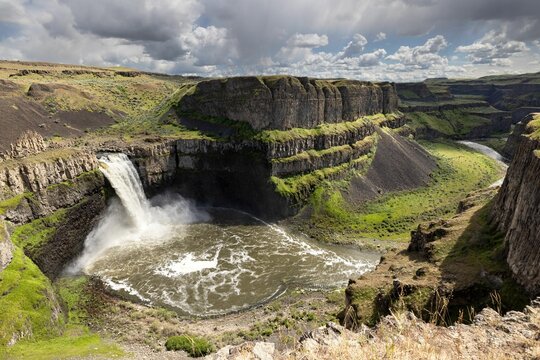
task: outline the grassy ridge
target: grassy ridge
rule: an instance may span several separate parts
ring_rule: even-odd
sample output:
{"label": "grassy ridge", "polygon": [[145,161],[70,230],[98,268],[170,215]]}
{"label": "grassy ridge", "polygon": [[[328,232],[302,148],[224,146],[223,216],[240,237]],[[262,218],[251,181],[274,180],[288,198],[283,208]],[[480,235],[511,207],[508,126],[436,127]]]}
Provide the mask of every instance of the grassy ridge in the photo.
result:
{"label": "grassy ridge", "polygon": [[415,112],[407,114],[407,116],[410,121],[410,125],[414,130],[429,129],[437,132],[442,135],[451,136],[460,136],[468,134],[475,128],[485,125],[489,125],[491,123],[489,119],[471,113],[467,110],[446,110],[438,112],[431,113],[423,112]]}
{"label": "grassy ridge", "polygon": [[373,121],[385,120],[386,116],[382,114],[375,114],[377,115],[365,116],[355,121],[336,123],[328,123],[322,124],[314,128],[306,129],[308,128],[295,128],[288,130],[262,130],[256,137],[257,139],[266,142],[282,142],[324,135],[331,135],[338,134],[363,128]]}
{"label": "grassy ridge", "polygon": [[400,240],[408,240],[411,232],[419,223],[450,215],[454,213],[460,200],[470,192],[487,186],[497,180],[503,174],[495,161],[466,147],[451,142],[437,142],[433,143],[423,142],[423,146],[438,159],[439,167],[433,174],[429,185],[415,190],[387,194],[358,208],[354,208],[346,202],[342,190],[329,185],[316,190],[311,199],[313,210],[311,224],[326,238],[333,241],[332,234],[336,232],[346,234],[349,240],[361,237]]}

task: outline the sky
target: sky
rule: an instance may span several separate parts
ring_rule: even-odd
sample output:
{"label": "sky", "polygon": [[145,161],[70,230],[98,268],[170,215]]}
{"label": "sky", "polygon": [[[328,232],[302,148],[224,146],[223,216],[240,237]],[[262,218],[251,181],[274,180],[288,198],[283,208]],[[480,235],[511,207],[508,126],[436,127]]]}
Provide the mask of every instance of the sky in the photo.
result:
{"label": "sky", "polygon": [[506,73],[540,72],[540,0],[220,0],[0,0],[0,59],[38,61],[103,66],[122,66],[161,73],[209,76],[276,74],[331,78],[341,77],[377,81],[416,81],[434,77],[464,78]]}

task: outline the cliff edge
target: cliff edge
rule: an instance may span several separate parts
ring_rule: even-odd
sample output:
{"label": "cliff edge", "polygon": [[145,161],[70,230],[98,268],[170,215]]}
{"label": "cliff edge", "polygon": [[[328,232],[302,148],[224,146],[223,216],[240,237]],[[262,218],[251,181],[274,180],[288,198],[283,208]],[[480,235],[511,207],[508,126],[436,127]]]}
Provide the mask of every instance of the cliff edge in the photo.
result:
{"label": "cliff edge", "polygon": [[183,97],[179,105],[180,111],[250,123],[255,130],[270,129],[313,128],[324,123],[333,123],[355,120],[362,116],[380,113],[390,113],[396,111],[398,106],[398,97],[394,85],[390,83],[374,83],[349,80],[321,80],[304,77],[280,76],[270,76],[266,77],[240,77],[202,81],[196,85],[194,92]]}
{"label": "cliff edge", "polygon": [[526,127],[525,132],[521,137],[513,160],[510,166],[505,180],[496,199],[496,203],[492,214],[493,218],[498,224],[499,229],[505,233],[505,242],[507,249],[507,261],[517,281],[521,283],[531,294],[540,294],[540,232],[540,182],[538,178],[540,171],[540,113],[529,115],[531,118]]}

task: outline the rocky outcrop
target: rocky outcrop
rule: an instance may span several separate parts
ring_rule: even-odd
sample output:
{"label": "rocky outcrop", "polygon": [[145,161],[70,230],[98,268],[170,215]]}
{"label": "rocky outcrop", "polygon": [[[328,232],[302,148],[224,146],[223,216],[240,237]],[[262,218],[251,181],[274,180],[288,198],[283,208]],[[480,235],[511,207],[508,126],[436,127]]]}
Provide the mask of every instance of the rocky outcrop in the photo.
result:
{"label": "rocky outcrop", "polygon": [[74,206],[68,208],[61,222],[52,229],[53,235],[37,249],[25,249],[25,253],[31,258],[45,275],[52,279],[56,278],[62,271],[64,267],[81,254],[84,247],[84,241],[96,224],[100,216],[104,211],[106,207],[106,200],[104,194],[100,192],[96,192],[95,194],[87,195],[84,199]]}
{"label": "rocky outcrop", "polygon": [[418,252],[429,258],[431,256],[433,249],[432,243],[446,235],[449,232],[444,228],[448,226],[445,220],[441,220],[437,222],[432,222],[428,224],[419,224],[417,230],[411,231],[411,240],[408,247],[407,251],[412,252]]}
{"label": "rocky outcrop", "polygon": [[0,272],[10,263],[13,255],[13,245],[10,240],[4,221],[0,219]]}
{"label": "rocky outcrop", "polygon": [[273,159],[271,164],[272,168],[271,172],[273,176],[284,176],[310,172],[318,169],[334,167],[344,163],[352,162],[352,161],[370,153],[375,145],[375,138],[361,140],[354,144],[329,148],[323,151],[308,151],[289,158],[283,158]]}
{"label": "rocky outcrop", "polygon": [[[540,108],[523,108],[517,110],[512,113],[512,120],[515,124],[511,134],[509,136],[501,153],[504,156],[509,159],[512,159],[519,145],[522,136],[525,132],[528,124],[533,118],[532,112],[534,113],[533,109],[537,109],[540,113]],[[520,119],[517,122],[516,119]],[[524,114],[524,116],[520,116]]]}
{"label": "rocky outcrop", "polygon": [[6,161],[0,165],[0,188],[4,192],[0,194],[0,200],[6,199],[6,194],[11,196],[27,192],[38,192],[51,185],[57,184],[68,180],[72,180],[82,173],[92,171],[98,169],[98,162],[95,155],[87,151],[79,151],[75,149],[59,149],[25,158],[20,161]]}
{"label": "rocky outcrop", "polygon": [[204,359],[211,360],[225,360],[242,359],[265,360],[273,360],[277,354],[275,343],[259,341],[261,342],[246,342],[236,346],[229,345],[220,349],[214,354],[209,355]]}
{"label": "rocky outcrop", "polygon": [[284,358],[305,359],[402,359],[481,359],[485,358],[502,359],[534,359],[540,334],[540,301],[536,300],[522,312],[510,311],[503,316],[490,308],[485,308],[475,315],[471,325],[463,324],[447,327],[424,322],[413,313],[401,311],[384,317],[376,327],[363,327],[357,332],[348,331],[338,326],[329,325],[315,331],[315,340],[299,341],[295,349],[289,350]]}
{"label": "rocky outcrop", "polygon": [[309,150],[321,150],[328,149],[332,147],[341,146],[349,144],[353,144],[362,139],[373,134],[376,128],[372,122],[368,122],[355,126],[351,126],[344,131],[340,132],[324,134],[320,134],[280,141],[267,142],[263,145],[267,158],[281,158],[293,156]]}
{"label": "rocky outcrop", "polygon": [[494,221],[498,224],[499,229],[505,233],[505,242],[507,249],[507,261],[517,280],[530,292],[534,294],[540,294],[540,206],[540,183],[537,178],[540,173],[540,139],[538,133],[540,127],[538,123],[539,115],[534,115],[535,119],[528,124],[525,134],[521,136],[520,141],[504,182],[496,199],[496,203],[492,212]]}
{"label": "rocky outcrop", "polygon": [[404,100],[417,101],[435,101],[437,100],[436,96],[432,93],[424,82],[419,82],[417,83],[396,83],[396,89],[400,99]]}
{"label": "rocky outcrop", "polygon": [[184,113],[192,113],[219,118],[224,118],[249,123],[253,129],[271,129],[312,128],[324,123],[332,123],[354,120],[364,115],[397,111],[398,98],[393,85],[388,83],[375,84],[357,81],[330,81],[284,76],[276,77],[242,77],[202,81],[197,85],[193,94],[185,96],[179,104],[179,110]]}
{"label": "rocky outcrop", "polygon": [[512,124],[516,124],[520,122],[526,118],[529,114],[536,113],[540,113],[540,107],[522,107],[512,111],[511,115],[512,117]]}
{"label": "rocky outcrop", "polygon": [[[14,144],[11,144],[11,151],[4,155],[4,159],[11,158],[17,159],[18,158],[22,158],[42,152],[48,147],[41,135],[33,131],[27,131],[22,134]],[[0,154],[0,160],[2,155]]]}

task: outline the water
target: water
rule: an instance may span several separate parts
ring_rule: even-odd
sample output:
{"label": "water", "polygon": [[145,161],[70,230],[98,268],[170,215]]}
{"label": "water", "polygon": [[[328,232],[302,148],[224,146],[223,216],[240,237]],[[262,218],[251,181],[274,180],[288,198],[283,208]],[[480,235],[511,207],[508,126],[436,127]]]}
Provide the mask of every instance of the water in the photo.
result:
{"label": "water", "polygon": [[147,201],[137,178],[130,175],[135,170],[125,156],[109,156],[101,160],[105,169],[104,173],[115,188],[120,199],[112,201],[102,220],[86,240],[84,253],[70,268],[71,272],[81,271],[99,276],[114,290],[146,303],[168,307],[183,315],[206,316],[218,315],[249,308],[268,301],[293,288],[313,289],[318,288],[332,288],[345,285],[348,278],[356,277],[372,269],[379,260],[379,254],[363,252],[353,248],[315,243],[301,235],[292,235],[277,225],[267,223],[250,215],[236,210],[219,208],[202,209],[176,195],[169,194]]}
{"label": "water", "polygon": [[135,226],[143,226],[148,220],[150,206],[145,194],[137,172],[130,160],[125,154],[110,154],[104,155],[99,159],[101,171],[107,178],[115,190],[125,208],[129,214]]}
{"label": "water", "polygon": [[458,143],[462,144],[475,150],[480,152],[489,157],[497,161],[497,162],[501,167],[504,171],[504,175],[498,180],[489,187],[497,187],[502,185],[508,166],[504,157],[500,154],[491,148],[487,146],[477,143],[470,141],[458,141]]}

